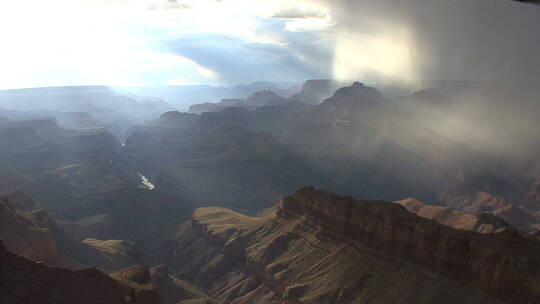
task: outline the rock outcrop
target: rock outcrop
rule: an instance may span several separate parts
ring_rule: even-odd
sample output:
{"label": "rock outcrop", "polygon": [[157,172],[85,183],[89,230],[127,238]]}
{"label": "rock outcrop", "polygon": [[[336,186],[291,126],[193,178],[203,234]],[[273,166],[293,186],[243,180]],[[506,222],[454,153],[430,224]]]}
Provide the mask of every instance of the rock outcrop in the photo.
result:
{"label": "rock outcrop", "polygon": [[110,275],[113,279],[121,283],[132,291],[131,296],[135,303],[140,304],[166,303],[162,297],[158,289],[152,280],[149,268],[146,266],[136,265],[115,272]]}
{"label": "rock outcrop", "polygon": [[[80,268],[84,266],[96,266],[106,270],[116,270],[139,262],[141,254],[136,247],[134,242],[115,240],[103,241],[92,239],[87,239],[82,242],[74,239],[63,230],[49,215],[46,211],[39,209],[23,211],[17,209],[10,199],[12,196],[0,197],[0,239],[3,239],[8,250],[28,259],[41,262],[48,265],[60,266],[72,268]],[[14,197],[25,197],[25,194],[19,194]]]}
{"label": "rock outcrop", "polygon": [[422,217],[433,220],[441,224],[449,226],[457,229],[464,230],[473,231],[481,233],[489,233],[500,232],[509,227],[508,223],[504,220],[490,213],[470,214],[448,208],[449,207],[436,206],[428,205],[413,198],[409,198],[404,200],[396,201],[396,203],[402,205],[410,212]]}
{"label": "rock outcrop", "polygon": [[384,99],[381,93],[374,88],[366,86],[359,82],[354,82],[351,86],[338,89],[332,96],[324,100],[320,106],[321,108],[336,107],[353,107],[365,105],[371,106],[381,103]]}
{"label": "rock outcrop", "polygon": [[488,213],[503,219],[514,227],[524,231],[530,231],[537,230],[540,225],[538,218],[534,216],[532,211],[521,206],[513,203],[501,196],[497,196],[483,191],[472,191],[468,192],[445,193],[443,196],[448,206],[454,209],[461,210],[471,214],[484,213]]}
{"label": "rock outcrop", "polygon": [[297,101],[306,104],[316,105],[320,104],[323,100],[333,95],[333,93],[343,84],[333,79],[311,79],[313,80],[308,80],[304,83],[300,92],[292,95],[289,99],[292,101]]}
{"label": "rock outcrop", "polygon": [[349,197],[340,197],[328,192],[305,188],[294,195],[284,198],[279,204],[278,214],[290,215],[303,218],[307,222],[323,228],[333,236],[359,242],[390,254],[415,261],[427,266],[436,273],[466,283],[483,290],[511,303],[532,303],[540,301],[540,290],[537,283],[540,279],[540,243],[532,238],[524,236],[517,231],[508,229],[502,233],[484,235],[455,230],[415,216],[397,205],[380,202],[356,201]]}
{"label": "rock outcrop", "polygon": [[528,236],[510,228],[504,229],[498,233],[480,233],[458,230],[412,214],[400,205],[382,201],[361,201],[308,187],[280,200],[274,213],[261,218],[253,218],[223,208],[201,208],[196,210],[191,221],[184,224],[169,248],[164,253],[176,275],[188,278],[219,303],[363,303],[367,301],[378,303],[534,303],[540,300],[540,291],[537,286],[540,278],[540,243],[532,236]]}
{"label": "rock outcrop", "polygon": [[3,239],[9,249],[20,254],[24,257],[36,261],[41,261],[50,264],[56,264],[61,263],[62,258],[56,241],[52,232],[45,227],[40,226],[37,222],[33,220],[31,214],[24,213],[17,210],[9,200],[5,198],[0,198],[0,238]]}
{"label": "rock outcrop", "polygon": [[[113,275],[116,280],[94,268],[75,270],[56,267],[51,267],[36,263],[8,251],[0,240],[0,302],[6,304],[14,304],[18,303],[33,304],[41,303],[68,304],[74,303],[89,304],[101,303],[106,304],[165,304],[152,282],[145,281],[141,283],[136,275],[129,276]],[[118,273],[133,273],[132,269],[127,269]],[[148,268],[138,267],[144,270]]]}

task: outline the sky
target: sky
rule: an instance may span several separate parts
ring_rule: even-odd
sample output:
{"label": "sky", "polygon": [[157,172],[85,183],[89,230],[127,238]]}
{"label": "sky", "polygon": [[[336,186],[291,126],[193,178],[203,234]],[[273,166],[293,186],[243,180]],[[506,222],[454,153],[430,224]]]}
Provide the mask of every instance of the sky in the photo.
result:
{"label": "sky", "polygon": [[68,85],[156,86],[161,85],[188,85],[197,84],[232,85],[257,81],[299,81],[315,78],[332,78],[420,86],[428,79],[453,79],[491,81],[540,81],[540,37],[537,33],[540,26],[540,7],[507,0],[327,0],[25,0],[1,0],[0,5],[0,89]]}
{"label": "sky", "polygon": [[326,64],[331,55],[326,47],[333,37],[326,32],[334,23],[324,7],[313,3],[298,1],[256,1],[242,0],[222,1],[200,0],[105,0],[70,0],[34,1],[2,0],[0,4],[0,88],[14,88],[43,86],[99,84],[129,86],[138,85],[174,85],[207,84],[227,85],[252,82],[257,80],[296,81],[308,78],[328,76]]}

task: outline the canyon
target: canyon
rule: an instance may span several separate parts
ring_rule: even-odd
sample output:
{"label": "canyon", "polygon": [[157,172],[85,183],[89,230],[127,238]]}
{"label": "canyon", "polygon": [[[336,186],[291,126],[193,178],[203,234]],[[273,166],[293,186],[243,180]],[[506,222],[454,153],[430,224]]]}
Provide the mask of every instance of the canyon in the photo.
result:
{"label": "canyon", "polygon": [[[433,120],[443,121],[448,113],[460,113],[462,105],[457,95],[481,94],[487,98],[535,95],[535,89],[454,83],[396,98],[358,81],[344,86],[332,81],[310,80],[295,95],[279,96],[280,91],[266,88],[232,100],[194,106],[192,113],[175,111],[158,102],[149,118],[135,114],[148,103],[137,96],[119,96],[101,88],[70,88],[66,96],[86,96],[83,100],[123,100],[116,109],[131,117],[120,131],[107,125],[113,120],[96,119],[94,108],[70,117],[80,121],[80,125],[51,110],[2,110],[0,124],[0,236],[15,268],[40,267],[40,272],[56,275],[108,282],[110,298],[147,303],[404,303],[533,303],[538,301],[538,241],[540,161],[534,144],[537,134],[511,139],[514,150],[510,155],[505,145],[493,146],[434,127]],[[470,109],[474,121],[485,132],[497,132],[497,124]],[[35,286],[31,278],[21,278],[22,285]],[[62,88],[47,94],[62,96]],[[9,292],[8,285],[0,285],[0,292]],[[77,290],[77,278],[68,289]],[[17,303],[15,298],[5,298],[8,303]],[[522,115],[517,109],[508,115]],[[504,104],[495,102],[505,112]]]}

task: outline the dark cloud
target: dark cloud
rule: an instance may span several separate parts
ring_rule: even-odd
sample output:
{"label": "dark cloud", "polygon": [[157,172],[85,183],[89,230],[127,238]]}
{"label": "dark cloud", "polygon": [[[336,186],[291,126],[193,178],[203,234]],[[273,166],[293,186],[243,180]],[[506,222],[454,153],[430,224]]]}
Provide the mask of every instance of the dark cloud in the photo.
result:
{"label": "dark cloud", "polygon": [[312,71],[300,61],[298,57],[285,47],[271,44],[253,42],[249,43],[221,35],[215,34],[202,35],[198,34],[197,36],[187,37],[171,42],[171,49],[177,54],[191,59],[201,65],[210,69],[219,74],[219,82],[226,84],[248,83],[256,80],[289,81],[296,81],[308,78],[312,75]]}
{"label": "dark cloud", "polygon": [[375,35],[393,34],[388,32],[404,29],[410,30],[413,38],[410,45],[416,65],[423,79],[452,79],[509,82],[540,82],[540,36],[538,32],[540,25],[540,7],[507,0],[435,0],[431,1],[415,0],[392,1],[388,0],[373,1],[341,0],[325,2],[332,8],[332,12],[340,30]]}
{"label": "dark cloud", "polygon": [[[540,82],[540,36],[536,33],[540,25],[540,7],[507,0],[405,0],[401,1],[381,0],[348,0],[326,1],[317,1],[327,7],[329,12],[317,9],[294,7],[275,12],[271,18],[262,19],[256,34],[281,43],[250,42],[222,34],[206,33],[181,36],[167,41],[167,45],[175,52],[217,72],[220,76],[220,81],[228,84],[249,82],[255,80],[299,80],[307,78],[332,77],[336,38],[342,32],[374,37],[393,37],[394,33],[406,30],[410,35],[406,47],[410,48],[413,65],[419,79],[429,86],[429,81],[446,80],[464,80],[510,82]],[[285,24],[310,18],[331,18],[336,25],[326,31],[302,32],[287,31]],[[351,52],[351,64],[355,59],[355,52]]]}
{"label": "dark cloud", "polygon": [[[301,55],[307,52],[310,45],[317,44],[306,34],[300,34],[289,33],[279,37],[284,44],[257,42],[250,42],[226,35],[213,33],[198,33],[174,38],[167,42],[172,52],[190,59],[218,73],[220,82],[227,84],[247,83],[257,80],[280,81],[297,81],[309,78],[328,76],[328,71],[311,63],[315,58],[329,56],[320,51],[316,51],[310,56]],[[280,24],[270,22],[262,31],[268,34],[273,33],[279,35],[284,33],[283,29],[279,31]]]}

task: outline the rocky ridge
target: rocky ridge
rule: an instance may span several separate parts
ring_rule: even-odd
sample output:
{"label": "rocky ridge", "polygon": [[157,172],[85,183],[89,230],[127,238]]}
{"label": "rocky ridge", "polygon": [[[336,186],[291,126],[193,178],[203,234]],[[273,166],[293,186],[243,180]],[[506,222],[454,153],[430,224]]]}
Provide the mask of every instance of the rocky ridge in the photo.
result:
{"label": "rocky ridge", "polygon": [[499,233],[479,233],[455,229],[415,215],[397,204],[381,201],[361,201],[308,187],[280,200],[274,213],[261,218],[249,217],[223,208],[201,208],[196,210],[191,221],[184,224],[174,240],[164,254],[177,277],[189,278],[218,303],[328,303],[396,303],[400,302],[431,303],[533,303],[539,300],[540,293],[535,282],[540,282],[540,243],[532,236],[528,236],[510,228],[504,229]]}
{"label": "rocky ridge", "polygon": [[433,220],[441,224],[458,229],[478,232],[483,233],[489,233],[500,232],[509,227],[509,224],[504,220],[490,213],[469,214],[456,210],[451,209],[447,207],[429,205],[412,198],[407,199],[394,202],[401,205],[402,205],[410,212],[425,218]]}
{"label": "rocky ridge", "polygon": [[319,226],[335,237],[342,238],[355,242],[359,242],[390,254],[418,262],[427,266],[435,273],[461,281],[483,290],[511,303],[532,303],[540,301],[540,290],[535,282],[540,281],[540,243],[535,239],[524,235],[515,230],[507,229],[502,233],[485,235],[457,230],[421,218],[396,205],[383,202],[356,201],[350,197],[340,197],[325,191],[317,191],[312,188],[304,188],[294,195],[286,197],[279,203],[278,214],[300,217],[308,223]]}
{"label": "rocky ridge", "polygon": [[320,104],[323,100],[331,96],[336,90],[340,88],[343,84],[338,81],[330,79],[312,79],[306,81],[303,85],[301,91],[292,95],[289,100],[300,102],[306,104],[311,104],[316,105]]}

